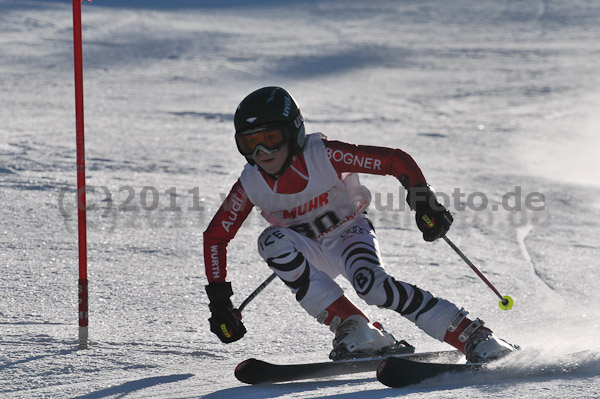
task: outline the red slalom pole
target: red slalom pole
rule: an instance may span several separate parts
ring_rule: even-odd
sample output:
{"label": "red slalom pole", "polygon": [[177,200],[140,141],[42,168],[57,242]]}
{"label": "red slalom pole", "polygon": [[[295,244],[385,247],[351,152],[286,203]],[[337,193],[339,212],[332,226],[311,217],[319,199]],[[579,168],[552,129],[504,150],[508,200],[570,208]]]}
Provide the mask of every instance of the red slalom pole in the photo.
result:
{"label": "red slalom pole", "polygon": [[79,270],[78,291],[79,345],[79,349],[87,349],[88,345],[88,291],[87,268],[86,210],[85,175],[84,119],[83,80],[82,43],[81,0],[73,0],[73,32],[74,54],[75,89],[76,133],[77,177],[77,191],[78,229]]}

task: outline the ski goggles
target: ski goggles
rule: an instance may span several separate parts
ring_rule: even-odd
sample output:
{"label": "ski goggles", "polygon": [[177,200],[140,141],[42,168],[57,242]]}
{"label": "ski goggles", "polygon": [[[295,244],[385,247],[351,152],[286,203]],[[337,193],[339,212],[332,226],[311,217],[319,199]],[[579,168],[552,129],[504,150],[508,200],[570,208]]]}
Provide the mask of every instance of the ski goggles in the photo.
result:
{"label": "ski goggles", "polygon": [[252,159],[258,150],[261,150],[268,154],[271,154],[282,148],[289,140],[289,137],[283,129],[279,127],[261,127],[261,128],[248,131],[241,133],[236,133],[235,137],[237,146],[241,154]]}

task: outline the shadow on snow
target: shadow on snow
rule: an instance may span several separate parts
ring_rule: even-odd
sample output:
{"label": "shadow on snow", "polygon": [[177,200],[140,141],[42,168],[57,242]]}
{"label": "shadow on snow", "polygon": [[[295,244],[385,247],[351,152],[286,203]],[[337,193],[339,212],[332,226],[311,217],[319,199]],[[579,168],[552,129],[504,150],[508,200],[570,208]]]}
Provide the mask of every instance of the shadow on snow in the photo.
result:
{"label": "shadow on snow", "polygon": [[120,385],[96,391],[82,396],[78,396],[73,399],[87,399],[102,398],[119,394],[125,394],[162,384],[177,382],[187,379],[193,376],[193,374],[172,374],[174,375],[159,376],[144,378],[137,380],[126,382]]}

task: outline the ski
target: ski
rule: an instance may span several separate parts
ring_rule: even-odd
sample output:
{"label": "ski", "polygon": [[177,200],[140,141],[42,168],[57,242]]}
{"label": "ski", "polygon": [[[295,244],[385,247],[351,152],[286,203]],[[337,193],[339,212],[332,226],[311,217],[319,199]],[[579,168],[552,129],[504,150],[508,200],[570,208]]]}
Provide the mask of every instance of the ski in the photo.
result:
{"label": "ski", "polygon": [[478,371],[483,369],[484,364],[460,364],[454,363],[424,362],[409,358],[397,357],[391,357],[381,361],[377,369],[377,377],[380,382],[389,387],[398,388],[416,384],[428,379],[447,373],[453,373],[469,371]]}
{"label": "ski", "polygon": [[425,361],[456,361],[464,355],[458,351],[452,350],[450,351],[426,352],[421,353],[387,354],[371,357],[339,360],[323,362],[316,362],[293,364],[275,364],[253,358],[245,360],[238,365],[235,370],[235,376],[240,381],[249,384],[274,383],[320,378],[356,373],[376,371],[383,359],[394,357]]}

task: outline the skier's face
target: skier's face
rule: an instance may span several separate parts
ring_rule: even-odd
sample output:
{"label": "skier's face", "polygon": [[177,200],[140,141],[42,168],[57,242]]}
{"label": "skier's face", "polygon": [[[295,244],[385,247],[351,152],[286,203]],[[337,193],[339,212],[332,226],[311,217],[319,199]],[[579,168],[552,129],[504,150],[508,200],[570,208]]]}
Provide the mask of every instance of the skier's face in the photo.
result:
{"label": "skier's face", "polygon": [[264,171],[270,174],[274,174],[280,171],[283,165],[287,158],[289,150],[289,143],[286,143],[284,146],[272,154],[268,154],[259,149],[253,159]]}

